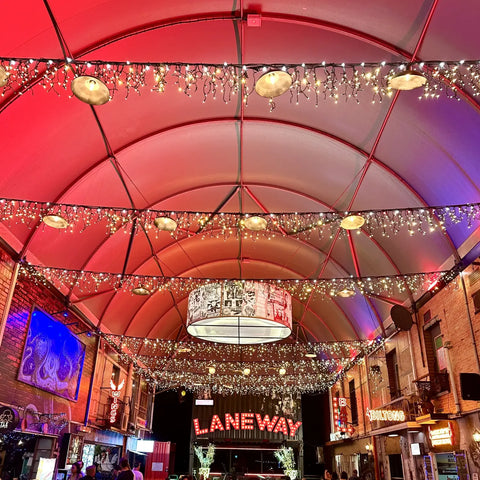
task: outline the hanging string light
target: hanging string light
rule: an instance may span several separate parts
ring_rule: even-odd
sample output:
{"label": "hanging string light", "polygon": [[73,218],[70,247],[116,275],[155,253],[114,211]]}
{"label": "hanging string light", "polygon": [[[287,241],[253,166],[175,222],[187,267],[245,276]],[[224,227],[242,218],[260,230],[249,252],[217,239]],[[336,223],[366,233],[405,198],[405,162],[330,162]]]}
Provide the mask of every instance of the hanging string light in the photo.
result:
{"label": "hanging string light", "polygon": [[80,232],[94,225],[103,224],[107,235],[111,235],[125,227],[131,228],[136,219],[133,235],[146,230],[156,236],[168,234],[175,238],[199,235],[205,237],[226,238],[237,235],[238,230],[245,237],[252,238],[282,236],[308,236],[312,234],[325,238],[331,237],[338,229],[363,231],[370,235],[378,235],[386,237],[403,233],[424,235],[437,231],[444,231],[448,226],[462,222],[470,228],[480,220],[480,203],[441,206],[370,210],[345,212],[306,212],[250,213],[171,211],[148,209],[131,209],[74,204],[43,202],[4,198],[0,198],[0,221],[12,224],[24,224],[33,228],[41,227],[41,221],[48,226],[62,229],[66,232]]}
{"label": "hanging string light", "polygon": [[[268,98],[270,109],[276,108],[272,98],[289,91],[291,102],[298,104],[302,101],[312,102],[317,106],[322,99],[329,99],[335,102],[352,99],[359,102],[360,92],[370,90],[372,103],[391,96],[395,89],[409,89],[413,87],[422,87],[419,98],[438,98],[442,93],[451,98],[459,98],[458,89],[468,90],[475,96],[479,95],[480,60],[427,61],[414,63],[397,62],[286,64],[220,64],[137,62],[119,62],[95,60],[86,61],[66,59],[22,58],[0,57],[0,94],[5,95],[23,94],[35,84],[48,91],[58,94],[63,90],[70,91],[84,101],[91,103],[91,92],[102,92],[100,104],[120,94],[127,98],[132,91],[138,94],[143,90],[162,93],[170,86],[175,90],[188,96],[200,95],[204,101],[221,97],[225,103],[230,101],[243,93],[243,101],[247,105],[249,96],[255,93]],[[87,95],[84,99],[77,91],[77,81],[86,89]]]}
{"label": "hanging string light", "polygon": [[[101,335],[119,354],[120,360],[126,364],[133,363],[135,370],[158,388],[176,388],[180,385],[189,390],[201,392],[208,388],[212,393],[231,394],[253,394],[300,393],[326,390],[330,386],[367,355],[383,345],[383,339],[330,342],[247,345],[222,345],[199,342],[181,342],[106,334]],[[305,359],[305,352],[316,352],[316,359]]]}
{"label": "hanging string light", "polygon": [[[127,274],[58,268],[31,264],[23,262],[20,269],[21,273],[41,282],[49,282],[58,287],[62,285],[77,289],[82,293],[90,293],[107,290],[121,291],[145,295],[155,292],[169,291],[178,294],[186,294],[195,289],[207,284],[220,283],[233,283],[238,282],[245,285],[251,282],[268,283],[282,288],[301,300],[305,300],[311,295],[350,297],[357,293],[364,295],[401,294],[409,290],[415,292],[421,289],[425,290],[433,284],[447,283],[456,276],[458,272],[456,268],[447,271],[425,272],[386,276],[356,277],[309,279],[279,279],[275,278],[261,279],[241,279],[181,277],[174,277]],[[136,289],[142,289],[142,293],[132,292]]]}

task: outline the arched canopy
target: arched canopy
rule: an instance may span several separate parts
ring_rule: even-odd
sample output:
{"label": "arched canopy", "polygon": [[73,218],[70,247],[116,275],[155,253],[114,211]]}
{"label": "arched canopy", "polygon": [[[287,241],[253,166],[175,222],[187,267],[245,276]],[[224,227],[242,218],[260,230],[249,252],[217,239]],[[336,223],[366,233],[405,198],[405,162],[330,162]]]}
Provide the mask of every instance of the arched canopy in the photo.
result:
{"label": "arched canopy", "polygon": [[[371,89],[360,90],[356,101],[299,98],[298,104],[287,94],[277,98],[271,112],[268,100],[252,93],[244,106],[238,93],[225,103],[220,92],[215,99],[200,92],[187,96],[171,82],[162,94],[145,87],[125,97],[120,91],[105,105],[92,107],[73,98],[69,87],[50,91],[34,80],[22,96],[7,90],[0,103],[1,156],[0,197],[121,208],[238,212],[283,212],[373,210],[460,204],[480,201],[480,171],[477,158],[480,123],[480,107],[470,88],[458,94],[459,102],[444,95],[437,99],[419,100],[417,92],[401,92],[373,102]],[[118,61],[220,64],[273,64],[391,62],[475,59],[480,51],[477,30],[480,13],[475,1],[384,2],[371,0],[360,2],[263,0],[259,2],[217,0],[142,2],[88,0],[79,2],[25,0],[20,7],[11,1],[1,7],[0,57]],[[162,276],[242,278],[323,278],[394,275],[448,269],[466,253],[464,245],[475,245],[475,227],[463,222],[429,234],[410,236],[405,230],[396,235],[335,232],[329,237],[285,235],[241,239],[236,234],[220,239],[199,235],[174,238],[164,232],[139,232],[131,238],[127,226],[108,236],[102,224],[67,232],[10,221],[1,223],[0,235],[33,263],[59,268]],[[108,288],[87,292],[76,287],[69,291],[70,299],[100,328],[113,333],[144,337],[175,338],[185,321],[187,294],[160,290],[145,298]],[[374,296],[293,298],[293,317],[310,340],[329,341],[372,337],[394,302],[410,304],[414,294],[407,291]]]}

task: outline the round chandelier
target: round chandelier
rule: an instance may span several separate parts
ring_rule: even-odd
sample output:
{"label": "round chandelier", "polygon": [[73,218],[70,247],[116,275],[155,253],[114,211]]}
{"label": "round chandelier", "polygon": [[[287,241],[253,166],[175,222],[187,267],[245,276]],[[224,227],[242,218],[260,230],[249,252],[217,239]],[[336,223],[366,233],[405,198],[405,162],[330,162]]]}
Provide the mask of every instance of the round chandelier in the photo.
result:
{"label": "round chandelier", "polygon": [[206,284],[194,290],[188,295],[187,330],[189,334],[200,339],[214,342],[230,344],[258,344],[278,341],[286,338],[290,335],[292,328],[292,306],[290,293],[273,285],[252,281],[230,281],[226,282]]}

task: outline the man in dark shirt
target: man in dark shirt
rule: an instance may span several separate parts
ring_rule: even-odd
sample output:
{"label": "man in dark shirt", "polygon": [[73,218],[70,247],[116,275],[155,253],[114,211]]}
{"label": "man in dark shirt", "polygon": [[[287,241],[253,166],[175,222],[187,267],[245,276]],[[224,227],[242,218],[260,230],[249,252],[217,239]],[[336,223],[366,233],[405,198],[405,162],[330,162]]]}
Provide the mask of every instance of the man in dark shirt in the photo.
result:
{"label": "man in dark shirt", "polygon": [[86,473],[85,480],[95,480],[96,471],[96,467],[95,465],[91,465],[86,468]]}
{"label": "man in dark shirt", "polygon": [[123,457],[120,461],[119,465],[121,470],[119,474],[118,475],[117,480],[134,480],[135,476],[131,469],[127,458]]}

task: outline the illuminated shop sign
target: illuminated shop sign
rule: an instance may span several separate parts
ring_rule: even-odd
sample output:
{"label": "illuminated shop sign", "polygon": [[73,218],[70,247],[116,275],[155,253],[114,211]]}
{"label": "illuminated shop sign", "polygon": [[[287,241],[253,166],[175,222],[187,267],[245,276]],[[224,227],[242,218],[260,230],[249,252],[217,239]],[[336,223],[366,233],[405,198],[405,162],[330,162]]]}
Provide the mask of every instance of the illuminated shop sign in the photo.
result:
{"label": "illuminated shop sign", "polygon": [[447,426],[439,428],[435,428],[429,427],[429,436],[432,446],[453,446],[454,442],[454,434],[451,422],[448,422]]}
{"label": "illuminated shop sign", "polygon": [[262,416],[260,413],[236,413],[232,416],[230,413],[226,413],[222,419],[216,414],[212,417],[209,428],[201,428],[198,418],[193,419],[193,423],[196,436],[212,433],[216,431],[241,430],[253,430],[257,428],[261,431],[266,431],[276,433],[281,433],[287,436],[294,437],[302,423],[299,421],[295,422],[289,418],[280,417],[276,415],[270,419],[269,415]]}
{"label": "illuminated shop sign", "polygon": [[368,407],[366,410],[366,415],[370,421],[382,421],[403,422],[406,420],[406,416],[404,410],[370,410]]}
{"label": "illuminated shop sign", "polygon": [[333,409],[335,429],[337,431],[335,432],[348,433],[352,434],[354,430],[352,426],[348,424],[347,399],[343,397],[333,397]]}
{"label": "illuminated shop sign", "polygon": [[110,381],[111,391],[112,397],[112,401],[110,406],[109,421],[112,424],[116,423],[118,414],[118,410],[119,406],[118,399],[125,382],[123,379],[122,382],[118,386],[113,383],[113,381]]}

